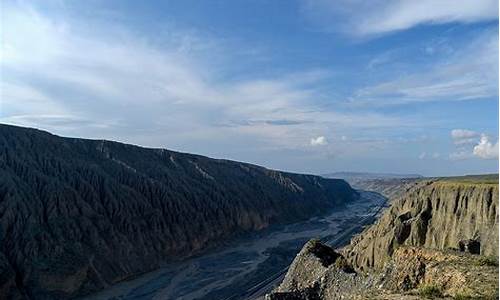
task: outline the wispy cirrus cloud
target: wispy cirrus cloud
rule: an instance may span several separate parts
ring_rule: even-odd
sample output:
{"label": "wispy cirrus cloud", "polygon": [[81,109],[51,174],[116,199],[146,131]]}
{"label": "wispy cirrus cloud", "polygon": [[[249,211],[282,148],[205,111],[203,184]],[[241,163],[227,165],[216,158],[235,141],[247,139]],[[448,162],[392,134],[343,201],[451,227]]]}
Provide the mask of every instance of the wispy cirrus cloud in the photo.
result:
{"label": "wispy cirrus cloud", "polygon": [[350,35],[358,36],[377,35],[408,29],[423,24],[440,24],[453,22],[460,23],[470,23],[498,19],[498,1],[494,0],[423,0],[419,1],[377,0],[373,1],[347,0],[302,0],[302,11],[308,20],[325,30],[340,30]]}
{"label": "wispy cirrus cloud", "polygon": [[346,113],[318,107],[313,100],[323,97],[318,89],[319,83],[330,77],[330,71],[321,69],[306,69],[270,77],[260,76],[227,82],[219,80],[223,67],[214,70],[211,66],[211,57],[229,57],[225,64],[233,64],[230,55],[233,49],[228,50],[215,39],[199,36],[191,31],[178,31],[172,36],[166,37],[167,43],[159,47],[144,37],[140,37],[119,24],[102,23],[98,32],[90,31],[82,25],[84,20],[75,20],[62,15],[50,16],[24,4],[6,5],[0,63],[3,72],[0,121],[21,125],[39,127],[62,134],[107,137],[149,145],[165,145],[164,140],[180,147],[199,140],[219,141],[221,145],[237,139],[250,143],[278,147],[306,147],[309,136],[326,131],[359,128],[391,128],[400,123],[399,118],[370,112]]}
{"label": "wispy cirrus cloud", "polygon": [[474,157],[472,153],[468,150],[463,149],[459,149],[458,151],[453,152],[449,154],[449,159],[453,161],[457,161],[469,159]]}
{"label": "wispy cirrus cloud", "polygon": [[404,75],[396,74],[386,80],[373,85],[364,87],[355,92],[349,102],[354,105],[371,106],[400,105],[411,103],[439,101],[456,101],[482,99],[498,96],[498,34],[496,30],[484,32],[453,53],[422,70],[408,73]]}
{"label": "wispy cirrus cloud", "polygon": [[[28,0],[3,4],[2,21],[0,122],[41,128],[63,135],[104,138],[260,163],[268,166],[307,172],[330,168],[386,168],[395,158],[404,161],[398,168],[422,167],[417,155],[426,149],[425,159],[436,158],[430,169],[438,169],[437,164],[447,160],[433,153],[451,153],[450,148],[460,148],[449,142],[449,132],[443,133],[441,128],[469,128],[468,120],[457,115],[452,125],[430,113],[413,114],[404,104],[446,100],[436,105],[450,113],[460,104],[451,101],[495,96],[497,75],[492,75],[497,64],[498,39],[493,39],[496,29],[489,25],[466,31],[473,39],[460,38],[449,46],[447,42],[458,37],[462,31],[451,33],[440,43],[430,44],[423,54],[428,61],[404,53],[406,49],[426,46],[429,39],[412,44],[390,39],[355,43],[310,31],[296,16],[293,6],[278,13],[280,17],[290,17],[284,27],[264,29],[273,34],[273,42],[265,38],[256,42],[262,35],[258,28],[251,34],[245,35],[246,20],[229,19],[212,22],[210,12],[204,10],[192,13],[204,15],[197,28],[183,28],[193,23],[179,14],[160,12],[152,23],[147,9],[136,14],[135,8],[125,5],[119,9],[113,4],[101,5],[107,10],[103,16],[95,5],[84,2],[64,2],[65,8],[55,12],[39,2],[30,5]],[[472,122],[476,128],[493,133],[489,116]],[[467,155],[473,155],[473,147],[480,143],[478,135],[473,143],[465,143]],[[298,30],[298,39],[283,35],[283,29]],[[343,17],[353,21],[359,12],[354,10]],[[189,4],[179,0],[179,10],[189,10]],[[372,33],[357,33],[358,37],[372,36]],[[357,7],[345,2],[344,10]],[[428,31],[431,40],[441,38]],[[80,14],[80,7],[86,8],[88,14]],[[133,16],[115,16],[115,11]],[[472,101],[463,101],[459,107],[467,105]],[[316,147],[311,147],[311,138],[315,139]],[[239,23],[232,29],[226,25]],[[484,101],[486,108],[492,101]],[[255,8],[264,8],[260,2]],[[278,12],[269,11],[271,17]],[[375,47],[370,42],[381,43]]]}
{"label": "wispy cirrus cloud", "polygon": [[454,144],[457,145],[469,144],[477,142],[477,139],[480,135],[480,133],[471,130],[465,129],[452,129],[451,134]]}
{"label": "wispy cirrus cloud", "polygon": [[422,152],[421,152],[418,157],[420,160],[429,159],[436,159],[440,158],[441,154],[437,152],[432,153]]}

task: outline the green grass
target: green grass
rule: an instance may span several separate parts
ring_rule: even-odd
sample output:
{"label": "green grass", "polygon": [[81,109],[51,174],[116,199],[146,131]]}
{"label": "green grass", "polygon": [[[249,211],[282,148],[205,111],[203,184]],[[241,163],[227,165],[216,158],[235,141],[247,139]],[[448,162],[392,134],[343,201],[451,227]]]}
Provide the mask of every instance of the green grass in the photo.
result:
{"label": "green grass", "polygon": [[428,284],[426,285],[422,285],[422,286],[418,288],[418,292],[419,296],[429,299],[441,298],[443,295],[440,287],[436,285],[432,284]]}
{"label": "green grass", "polygon": [[476,260],[476,264],[479,266],[498,266],[498,259],[494,256],[481,256]]}
{"label": "green grass", "polygon": [[499,179],[498,174],[486,174],[484,175],[470,175],[451,177],[443,177],[437,178],[439,181],[448,182],[466,183],[481,184],[497,184],[499,183]]}

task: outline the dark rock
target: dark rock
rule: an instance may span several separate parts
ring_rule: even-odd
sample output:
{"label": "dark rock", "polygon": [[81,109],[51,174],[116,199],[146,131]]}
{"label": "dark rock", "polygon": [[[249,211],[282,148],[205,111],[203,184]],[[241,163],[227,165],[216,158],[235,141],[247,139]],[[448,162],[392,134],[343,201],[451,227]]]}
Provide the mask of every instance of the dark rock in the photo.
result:
{"label": "dark rock", "polygon": [[285,292],[279,292],[273,293],[266,295],[265,299],[268,300],[319,300],[323,299],[319,296],[318,286],[314,286],[316,287],[308,287],[304,289],[299,291]]}
{"label": "dark rock", "polygon": [[21,292],[18,288],[16,284],[16,272],[12,267],[3,253],[0,252],[0,296],[5,299],[11,299],[15,300],[23,298]]}
{"label": "dark rock", "polygon": [[481,246],[480,242],[477,240],[472,239],[469,239],[465,240],[460,240],[458,244],[459,249],[460,251],[469,253],[474,254],[480,254]]}
{"label": "dark rock", "polygon": [[310,253],[319,259],[324,267],[327,267],[332,264],[336,262],[337,259],[341,257],[342,256],[338,253],[332,248],[322,243],[318,240],[311,240],[311,241],[307,243],[305,247],[306,251]]}

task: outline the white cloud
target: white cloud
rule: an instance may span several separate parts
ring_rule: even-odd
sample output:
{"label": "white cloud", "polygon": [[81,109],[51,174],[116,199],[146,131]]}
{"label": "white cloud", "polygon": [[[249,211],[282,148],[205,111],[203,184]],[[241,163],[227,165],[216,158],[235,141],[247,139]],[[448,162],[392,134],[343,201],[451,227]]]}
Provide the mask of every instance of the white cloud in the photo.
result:
{"label": "white cloud", "polygon": [[327,145],[328,143],[328,142],[324,136],[319,136],[315,138],[311,138],[310,143],[313,146],[318,146]]}
{"label": "white cloud", "polygon": [[417,157],[421,160],[425,159],[427,155],[426,152],[423,152]]}
{"label": "white cloud", "polygon": [[454,129],[451,131],[451,135],[453,139],[460,139],[476,137],[479,135],[477,132],[471,130],[463,129]]}
{"label": "white cloud", "polygon": [[498,0],[421,0],[417,1],[409,0],[374,0],[370,1],[356,0],[303,0],[302,11],[309,20],[327,30],[340,27],[349,34],[356,35],[365,35],[382,34],[411,28],[423,24],[440,24],[453,22],[468,23],[498,19]]}
{"label": "white cloud", "polygon": [[498,17],[498,0],[439,0],[401,1],[397,1],[385,1],[386,5],[382,6],[378,10],[370,11],[366,19],[358,27],[359,33],[363,34],[382,33],[407,29],[422,24],[436,24],[454,22],[458,22],[467,23],[494,19]]}
{"label": "white cloud", "polygon": [[479,144],[475,145],[473,150],[473,154],[478,157],[484,159],[498,159],[499,155],[499,149],[498,140],[494,145],[489,139],[489,137],[483,134],[481,137]]}
{"label": "white cloud", "polygon": [[498,159],[498,151],[499,153],[498,141],[494,144],[491,142],[489,137],[485,133],[481,133],[474,131],[466,129],[455,129],[451,131],[451,135],[453,142],[458,148],[458,150],[450,154],[449,158],[452,160],[460,160],[467,159],[475,157],[485,159]]}
{"label": "white cloud", "polygon": [[480,133],[471,130],[463,129],[452,129],[451,134],[454,144],[459,145],[468,144],[472,144],[477,142],[478,138],[480,135]]}

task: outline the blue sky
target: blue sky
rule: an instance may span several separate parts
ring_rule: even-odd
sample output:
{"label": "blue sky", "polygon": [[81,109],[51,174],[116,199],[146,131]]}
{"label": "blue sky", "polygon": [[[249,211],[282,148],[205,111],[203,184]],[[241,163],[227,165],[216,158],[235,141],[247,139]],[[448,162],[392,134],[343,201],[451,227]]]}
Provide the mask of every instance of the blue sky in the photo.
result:
{"label": "blue sky", "polygon": [[498,171],[498,2],[489,0],[358,1],[354,0],[243,1],[64,1],[2,1],[0,122],[40,128],[65,136],[108,139],[249,162],[283,170],[321,174],[336,171],[358,171],[455,175]]}

